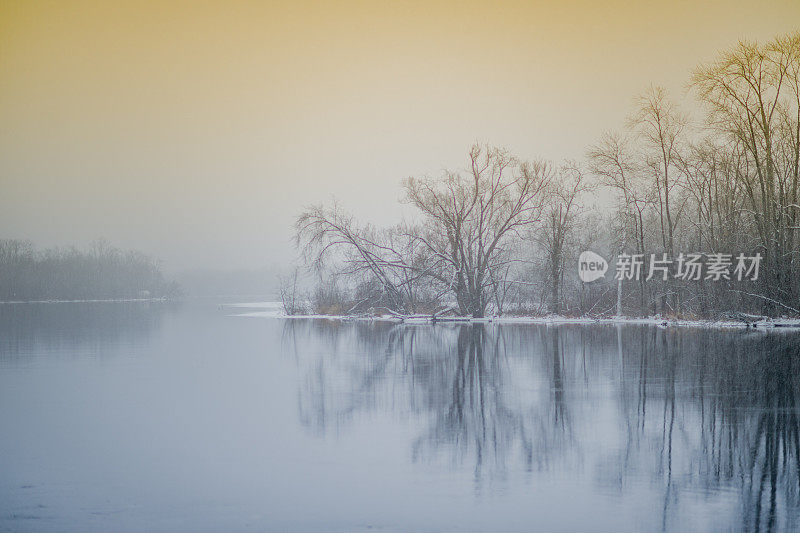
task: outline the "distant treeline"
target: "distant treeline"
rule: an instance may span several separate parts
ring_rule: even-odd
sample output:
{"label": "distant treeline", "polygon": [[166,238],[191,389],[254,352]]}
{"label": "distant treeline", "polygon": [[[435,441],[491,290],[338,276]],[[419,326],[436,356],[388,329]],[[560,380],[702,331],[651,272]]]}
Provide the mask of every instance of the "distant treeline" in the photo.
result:
{"label": "distant treeline", "polygon": [[0,240],[0,301],[148,298],[169,297],[178,295],[180,290],[177,283],[165,281],[157,260],[137,251],[120,250],[103,241],[94,242],[86,251],[74,247],[37,250],[31,242],[18,240]]}

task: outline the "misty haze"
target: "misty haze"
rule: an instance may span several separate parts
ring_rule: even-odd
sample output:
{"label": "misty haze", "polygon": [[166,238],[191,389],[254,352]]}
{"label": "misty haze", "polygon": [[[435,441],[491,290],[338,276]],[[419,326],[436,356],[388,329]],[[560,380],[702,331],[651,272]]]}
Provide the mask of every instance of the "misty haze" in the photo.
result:
{"label": "misty haze", "polygon": [[675,3],[575,2],[102,2],[78,0],[44,4],[12,0],[0,4],[0,531],[70,532],[275,531],[800,531],[800,117],[800,6],[795,1]]}

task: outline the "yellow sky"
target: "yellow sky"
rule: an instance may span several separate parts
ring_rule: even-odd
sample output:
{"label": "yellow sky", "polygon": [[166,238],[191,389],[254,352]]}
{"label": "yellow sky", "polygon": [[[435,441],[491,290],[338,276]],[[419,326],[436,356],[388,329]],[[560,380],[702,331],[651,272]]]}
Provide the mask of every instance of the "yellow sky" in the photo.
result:
{"label": "yellow sky", "polygon": [[592,2],[93,2],[0,0],[0,238],[29,238],[43,245],[81,243],[100,237],[163,257],[169,269],[197,266],[242,266],[281,262],[289,249],[291,217],[305,205],[336,197],[363,217],[381,223],[397,217],[400,179],[462,165],[469,145],[476,140],[503,145],[525,158],[579,158],[604,129],[619,128],[634,96],[652,83],[666,86],[678,100],[690,101],[683,88],[692,68],[743,37],[762,40],[800,27],[800,2]]}

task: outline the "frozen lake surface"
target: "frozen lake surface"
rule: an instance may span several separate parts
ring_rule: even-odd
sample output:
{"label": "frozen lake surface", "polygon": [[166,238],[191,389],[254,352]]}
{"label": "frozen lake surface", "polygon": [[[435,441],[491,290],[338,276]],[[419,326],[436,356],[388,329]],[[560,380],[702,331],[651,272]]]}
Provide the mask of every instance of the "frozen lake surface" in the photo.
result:
{"label": "frozen lake surface", "polygon": [[80,303],[0,305],[0,531],[570,531],[800,530],[800,405],[800,335],[794,332],[665,328],[642,325],[426,325],[239,317],[217,303]]}

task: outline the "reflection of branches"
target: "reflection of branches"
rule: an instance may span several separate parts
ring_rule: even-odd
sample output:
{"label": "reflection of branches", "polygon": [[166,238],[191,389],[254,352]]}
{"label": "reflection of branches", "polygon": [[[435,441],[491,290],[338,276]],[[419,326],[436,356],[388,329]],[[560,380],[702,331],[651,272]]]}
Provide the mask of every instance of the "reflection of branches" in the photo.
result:
{"label": "reflection of branches", "polygon": [[[570,430],[564,379],[563,343],[558,328],[552,328],[549,336],[526,338],[532,330],[525,328],[513,330],[512,343],[516,346],[534,340],[542,357],[531,360],[525,353],[507,350],[507,330],[479,325],[446,326],[433,328],[427,326],[354,324],[336,326],[319,324],[325,350],[311,350],[314,356],[300,356],[301,378],[299,397],[300,418],[302,423],[323,434],[330,430],[337,430],[359,412],[389,406],[395,412],[409,411],[430,418],[430,426],[412,444],[412,457],[416,460],[435,457],[442,451],[449,451],[457,462],[474,461],[475,476],[503,474],[510,456],[518,457],[529,470],[535,462],[542,466],[562,442],[558,435]],[[551,384],[538,397],[529,393],[533,369],[520,373],[520,366],[528,366],[535,362],[543,362],[550,368]],[[314,322],[295,321],[293,328],[315,328]],[[295,332],[288,340],[308,339],[314,336]]]}
{"label": "reflection of branches", "polygon": [[[756,355],[764,367],[757,379],[763,380],[754,399],[759,411],[755,435],[749,443],[750,455],[747,463],[748,475],[746,497],[750,499],[749,509],[753,509],[753,515],[746,518],[754,531],[764,528],[771,532],[775,527],[777,516],[778,488],[782,488],[782,496],[797,506],[800,487],[800,424],[798,424],[796,398],[797,390],[795,377],[797,368],[797,357],[800,351],[796,345],[772,341],[763,343]],[[767,502],[766,511],[763,506],[765,498]]]}
{"label": "reflection of branches", "polygon": [[[733,523],[741,522],[745,529],[793,529],[800,514],[800,424],[797,401],[800,370],[800,344],[793,335],[629,327],[618,328],[557,326],[409,325],[309,322],[296,321],[296,336],[289,342],[310,343],[297,351],[301,376],[299,400],[301,422],[320,433],[339,430],[360,414],[385,411],[394,416],[416,416],[424,429],[410,444],[414,461],[435,461],[446,457],[456,465],[471,465],[477,483],[486,478],[504,478],[515,469],[529,471],[562,467],[571,456],[581,462],[595,453],[617,452],[601,445],[619,424],[622,438],[619,459],[603,460],[599,466],[623,490],[627,475],[639,479],[645,474],[662,497],[662,527],[670,530],[681,513],[681,497],[688,491],[719,491],[739,495],[741,505]],[[618,399],[619,420],[604,418],[599,423],[589,396],[580,399],[581,390],[591,393],[608,390]]]}
{"label": "reflection of branches", "polygon": [[460,326],[456,342],[455,365],[445,394],[439,394],[434,390],[430,391],[433,422],[428,431],[413,444],[413,456],[417,458],[423,455],[427,449],[435,450],[444,446],[450,447],[461,457],[474,456],[476,477],[480,475],[485,461],[489,459],[488,464],[503,467],[505,455],[517,439],[528,457],[531,453],[531,439],[521,414],[506,406],[503,401],[503,368],[498,350],[501,336],[494,334],[491,339],[482,325]]}
{"label": "reflection of branches", "polygon": [[[796,410],[797,378],[800,350],[796,339],[779,335],[769,336],[748,336],[737,333],[710,333],[701,336],[658,330],[639,330],[640,340],[650,336],[652,342],[644,344],[626,343],[626,356],[639,358],[638,375],[639,386],[637,438],[628,440],[627,456],[638,453],[645,459],[652,453],[649,446],[641,447],[639,442],[655,444],[659,440],[660,459],[654,473],[664,484],[663,528],[667,530],[668,509],[684,485],[700,484],[704,487],[738,486],[742,496],[741,519],[746,530],[786,528],[793,518],[789,510],[800,508],[800,425]],[[662,403],[662,418],[657,437],[644,420],[645,406],[656,402]],[[676,428],[681,428],[681,440],[674,439]],[[625,471],[633,467],[625,461]],[[779,508],[782,501],[786,504],[783,511]],[[648,369],[647,361],[654,364]]]}
{"label": "reflection of branches", "polygon": [[[506,334],[510,332],[503,328],[488,330],[481,326],[465,326],[460,328],[456,344],[456,363],[449,386],[441,395],[432,390],[433,423],[428,432],[420,437],[414,445],[414,458],[420,458],[427,450],[434,453],[442,449],[449,449],[459,458],[474,457],[476,480],[486,473],[505,475],[508,463],[515,454],[528,470],[546,465],[553,454],[563,450],[567,443],[559,437],[569,432],[567,400],[563,372],[563,363],[559,328],[551,328],[549,337],[553,351],[549,351],[545,336],[539,337],[537,344],[542,357],[541,362],[551,365],[551,382],[546,394],[537,398],[524,394],[524,390],[530,388],[532,373],[520,375],[518,366],[526,353],[508,349]],[[536,330],[521,328],[513,331],[512,336],[518,345],[524,344],[526,334]],[[515,382],[514,378],[521,378],[523,382]]]}
{"label": "reflection of branches", "polygon": [[[293,328],[305,328],[312,330],[317,340],[322,340],[321,346],[310,355],[301,355],[298,364],[301,368],[302,381],[298,399],[298,405],[301,422],[322,434],[326,432],[329,424],[333,424],[335,429],[359,410],[373,407],[384,377],[391,377],[392,373],[388,370],[389,363],[406,352],[402,348],[405,338],[399,334],[402,328],[396,328],[389,324],[372,324],[354,328],[336,321],[295,320]],[[382,351],[373,347],[376,342],[385,345]],[[365,354],[369,357],[357,357]],[[358,347],[353,352],[352,346]]]}

